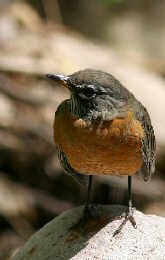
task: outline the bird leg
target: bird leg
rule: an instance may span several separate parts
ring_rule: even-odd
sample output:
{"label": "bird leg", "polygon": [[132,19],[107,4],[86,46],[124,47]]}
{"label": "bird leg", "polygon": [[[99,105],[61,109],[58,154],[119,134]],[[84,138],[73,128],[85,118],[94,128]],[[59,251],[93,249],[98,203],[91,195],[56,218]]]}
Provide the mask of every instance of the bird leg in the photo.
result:
{"label": "bird leg", "polygon": [[90,203],[90,197],[92,184],[93,176],[91,175],[89,175],[88,183],[87,194],[86,198],[85,203],[84,209],[81,217],[78,222],[79,223],[77,223],[71,228],[73,232],[74,231],[78,230],[78,232],[81,228],[81,231],[85,237],[87,235],[87,231],[91,223],[91,221],[89,220],[91,220],[93,216],[92,211],[92,206],[88,203]]}
{"label": "bird leg", "polygon": [[[128,176],[128,209],[119,217],[122,218],[124,217],[124,219],[120,226],[119,227],[114,233],[113,236],[115,236],[120,233],[123,227],[126,223],[127,223],[128,219],[136,230],[137,226],[133,215],[135,210],[136,209],[132,207],[132,199],[131,192],[132,180],[132,176]],[[116,219],[120,218],[118,217],[114,218]]]}
{"label": "bird leg", "polygon": [[82,219],[82,225],[83,229],[84,227],[86,223],[86,222],[90,216],[90,206],[89,208],[90,198],[91,191],[93,176],[91,175],[90,174],[88,184],[88,188],[87,195],[84,208]]}

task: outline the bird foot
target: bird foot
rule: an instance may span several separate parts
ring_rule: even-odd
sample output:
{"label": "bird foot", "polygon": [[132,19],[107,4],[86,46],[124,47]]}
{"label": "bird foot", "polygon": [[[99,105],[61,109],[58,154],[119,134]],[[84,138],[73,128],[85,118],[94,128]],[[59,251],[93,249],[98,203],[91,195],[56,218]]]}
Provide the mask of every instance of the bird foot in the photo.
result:
{"label": "bird foot", "polygon": [[80,220],[81,226],[81,230],[84,236],[85,236],[90,233],[100,229],[104,226],[104,222],[106,224],[108,222],[108,218],[104,216],[102,216],[102,209],[97,206],[97,204],[91,204],[87,206],[89,207],[85,207],[83,213],[83,214]]}
{"label": "bird foot", "polygon": [[135,220],[133,215],[136,209],[136,208],[131,207],[127,207],[129,208],[120,216],[115,217],[114,220],[115,220],[119,219],[124,218],[124,219],[118,229],[114,232],[113,237],[120,233],[122,229],[127,222],[128,221],[130,221],[134,228],[136,229],[137,227]]}
{"label": "bird foot", "polygon": [[70,229],[72,230],[74,230],[81,231],[85,237],[86,235],[86,231],[88,224],[89,223],[91,219],[93,214],[92,213],[92,206],[90,205],[87,206],[89,207],[85,207],[83,211],[82,215],[78,222]]}
{"label": "bird foot", "polygon": [[93,208],[92,205],[88,205],[90,206],[84,208],[83,214],[80,221],[81,221],[81,225],[83,234],[85,235],[86,233],[86,229],[87,223],[91,220],[93,216],[92,211]]}

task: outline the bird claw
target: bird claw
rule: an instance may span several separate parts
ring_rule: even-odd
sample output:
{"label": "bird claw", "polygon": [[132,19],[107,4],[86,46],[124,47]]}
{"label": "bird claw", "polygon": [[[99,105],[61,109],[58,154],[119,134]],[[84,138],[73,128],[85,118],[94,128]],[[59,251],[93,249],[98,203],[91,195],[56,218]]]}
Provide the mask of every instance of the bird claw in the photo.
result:
{"label": "bird claw", "polygon": [[87,221],[90,215],[90,211],[89,208],[85,208],[83,212],[83,214],[81,218],[82,229],[83,228],[84,228]]}
{"label": "bird claw", "polygon": [[124,219],[118,229],[114,232],[113,237],[120,233],[122,229],[127,222],[129,220],[135,229],[137,228],[136,222],[133,215],[136,209],[137,208],[129,207],[122,215],[114,218],[114,220],[115,220],[119,219],[124,218]]}

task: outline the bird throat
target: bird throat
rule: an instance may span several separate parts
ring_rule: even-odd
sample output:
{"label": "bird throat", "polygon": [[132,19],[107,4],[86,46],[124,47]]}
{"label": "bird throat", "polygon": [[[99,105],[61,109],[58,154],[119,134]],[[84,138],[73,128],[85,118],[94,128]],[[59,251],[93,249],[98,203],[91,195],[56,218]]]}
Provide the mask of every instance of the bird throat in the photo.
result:
{"label": "bird throat", "polygon": [[70,99],[69,100],[69,108],[71,113],[76,116],[80,118],[84,118],[83,119],[90,117],[88,118],[91,119],[90,116],[90,107],[92,106],[88,106],[87,102],[83,102],[81,101],[77,98],[76,98],[72,95]]}
{"label": "bird throat", "polygon": [[96,122],[101,121],[108,121],[112,120],[117,117],[123,117],[121,112],[121,116],[119,116],[119,110],[118,112],[115,107],[112,106],[108,108],[103,106],[98,106],[93,102],[88,101],[84,100],[81,100],[77,98],[72,95],[70,99],[68,100],[69,104],[69,108],[71,113],[75,116],[84,120],[91,122],[96,121]]}

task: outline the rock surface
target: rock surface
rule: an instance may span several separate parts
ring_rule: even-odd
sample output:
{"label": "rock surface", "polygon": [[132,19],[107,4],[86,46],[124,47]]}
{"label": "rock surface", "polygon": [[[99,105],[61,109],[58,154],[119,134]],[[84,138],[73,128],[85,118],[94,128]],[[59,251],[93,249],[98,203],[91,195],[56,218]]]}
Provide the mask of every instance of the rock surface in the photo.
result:
{"label": "rock surface", "polygon": [[117,230],[122,220],[116,220],[110,221],[113,217],[121,214],[125,209],[125,207],[112,205],[106,206],[98,206],[93,206],[92,212],[96,213],[98,218],[89,221],[86,227],[84,236],[79,225],[76,225],[81,216],[83,207],[79,207],[69,211],[65,212],[46,225],[29,239],[22,249],[18,252],[14,258],[14,260],[57,260],[55,259],[62,260],[72,259],[79,260],[81,259],[86,260],[97,259],[101,260],[105,259],[109,260],[130,259],[156,260],[165,259],[165,220],[164,218],[152,215],[145,215],[140,212],[136,211],[134,215],[137,225],[137,229],[134,229],[130,222],[127,222],[120,234],[113,237],[114,232]]}

